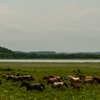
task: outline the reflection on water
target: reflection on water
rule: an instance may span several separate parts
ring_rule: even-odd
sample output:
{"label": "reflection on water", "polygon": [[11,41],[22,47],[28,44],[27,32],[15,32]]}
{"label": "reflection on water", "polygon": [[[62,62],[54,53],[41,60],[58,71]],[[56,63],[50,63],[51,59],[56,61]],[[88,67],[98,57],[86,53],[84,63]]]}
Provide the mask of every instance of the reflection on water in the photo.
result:
{"label": "reflection on water", "polygon": [[100,62],[100,60],[37,60],[39,59],[35,60],[26,60],[22,59],[24,60],[0,60],[0,62],[81,62],[79,63],[84,62]]}

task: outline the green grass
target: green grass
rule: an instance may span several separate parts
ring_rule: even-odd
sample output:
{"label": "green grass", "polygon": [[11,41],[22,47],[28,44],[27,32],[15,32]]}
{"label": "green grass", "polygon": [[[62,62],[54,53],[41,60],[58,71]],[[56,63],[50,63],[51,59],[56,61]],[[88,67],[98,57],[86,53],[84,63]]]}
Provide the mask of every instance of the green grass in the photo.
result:
{"label": "green grass", "polygon": [[[81,85],[82,87],[80,91],[72,88],[71,86],[70,88],[70,82],[69,80],[65,80],[65,77],[69,74],[70,74],[76,77],[80,74],[88,76],[95,76],[100,77],[100,63],[27,63],[9,62],[0,62],[0,78],[3,74],[16,75],[17,73],[24,74],[28,74],[33,76],[36,80],[29,83],[37,83],[37,82],[41,83],[45,85],[45,90],[42,91],[44,92],[34,91],[35,90],[30,91],[26,91],[26,88],[24,87],[20,88],[21,82],[14,82],[10,81],[6,82],[6,80],[2,78],[1,79],[2,83],[0,86],[0,100],[100,100],[100,86],[98,83],[97,85],[93,84],[94,85],[86,84],[87,85],[82,84],[78,84],[76,85]],[[62,76],[65,82],[67,83],[69,87],[68,90],[65,86],[65,89],[59,89],[61,88],[55,89],[51,88],[51,86],[46,84],[46,83],[47,82],[42,80],[43,76],[47,76],[51,74],[57,76]]]}

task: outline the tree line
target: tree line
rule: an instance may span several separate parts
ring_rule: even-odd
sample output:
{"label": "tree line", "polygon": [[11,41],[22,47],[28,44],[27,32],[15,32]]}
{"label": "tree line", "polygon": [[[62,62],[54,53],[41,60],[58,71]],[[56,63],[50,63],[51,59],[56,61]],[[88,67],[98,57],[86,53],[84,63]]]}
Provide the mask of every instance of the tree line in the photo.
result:
{"label": "tree line", "polygon": [[71,54],[39,54],[31,53],[33,54],[23,53],[17,53],[13,52],[15,53],[0,53],[0,58],[14,59],[12,58],[17,59],[28,59],[39,58],[37,59],[41,58],[48,59],[46,58],[50,59],[48,58],[55,59],[74,59],[72,58],[80,59],[84,58],[85,59],[92,58],[96,59],[100,59],[100,55],[94,54],[83,54],[79,53]]}
{"label": "tree line", "polygon": [[9,59],[89,59],[87,58],[91,59],[90,58],[96,59],[100,59],[100,54],[93,54],[85,53],[87,54],[83,53],[79,53],[67,54],[44,54],[30,53],[25,53],[15,52],[6,48],[0,46],[0,58]]}

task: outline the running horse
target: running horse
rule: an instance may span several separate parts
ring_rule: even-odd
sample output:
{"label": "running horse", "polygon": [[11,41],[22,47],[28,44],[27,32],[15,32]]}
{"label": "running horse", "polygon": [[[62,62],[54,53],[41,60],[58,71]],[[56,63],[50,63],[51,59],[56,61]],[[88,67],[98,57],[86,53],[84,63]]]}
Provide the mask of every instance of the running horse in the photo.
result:
{"label": "running horse", "polygon": [[69,79],[79,80],[79,76],[78,78],[74,77],[71,75],[67,75],[66,80]]}
{"label": "running horse", "polygon": [[55,82],[51,80],[47,80],[47,85],[50,84],[51,84],[51,87],[55,89],[56,88],[63,88],[65,85],[68,89],[68,85],[66,83],[62,82]]}
{"label": "running horse", "polygon": [[80,79],[75,79],[71,78],[70,81],[72,83],[82,83],[82,80]]}
{"label": "running horse", "polygon": [[92,78],[94,77],[90,76],[79,75],[79,78],[83,78],[90,79],[94,79]]}
{"label": "running horse", "polygon": [[64,81],[62,77],[59,76],[49,75],[50,78],[57,78],[63,81]]}
{"label": "running horse", "polygon": [[43,84],[37,83],[31,84],[24,82],[19,86],[21,87],[25,86],[27,88],[27,92],[29,90],[36,90],[41,91],[46,88],[45,87]]}
{"label": "running horse", "polygon": [[94,79],[92,78],[90,78],[80,77],[80,79],[82,82],[83,83],[90,83],[92,86],[94,82],[95,83]]}
{"label": "running horse", "polygon": [[71,88],[72,86],[75,90],[76,89],[80,90],[81,86],[75,85],[76,84],[71,84]]}
{"label": "running horse", "polygon": [[60,78],[58,77],[51,78],[47,76],[44,76],[42,80],[46,80],[47,82],[48,79],[53,81],[56,82],[58,81],[61,82]]}
{"label": "running horse", "polygon": [[9,75],[4,74],[3,73],[2,78],[7,79]]}
{"label": "running horse", "polygon": [[93,77],[93,78],[96,82],[100,84],[100,78],[98,77]]}

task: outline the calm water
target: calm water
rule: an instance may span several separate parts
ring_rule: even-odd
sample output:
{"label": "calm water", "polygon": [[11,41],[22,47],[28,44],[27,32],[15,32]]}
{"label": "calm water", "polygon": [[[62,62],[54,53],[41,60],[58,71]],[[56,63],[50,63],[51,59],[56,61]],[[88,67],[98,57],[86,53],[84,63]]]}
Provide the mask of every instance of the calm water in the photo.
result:
{"label": "calm water", "polygon": [[79,63],[86,62],[100,62],[100,60],[0,60],[0,62],[81,62]]}

